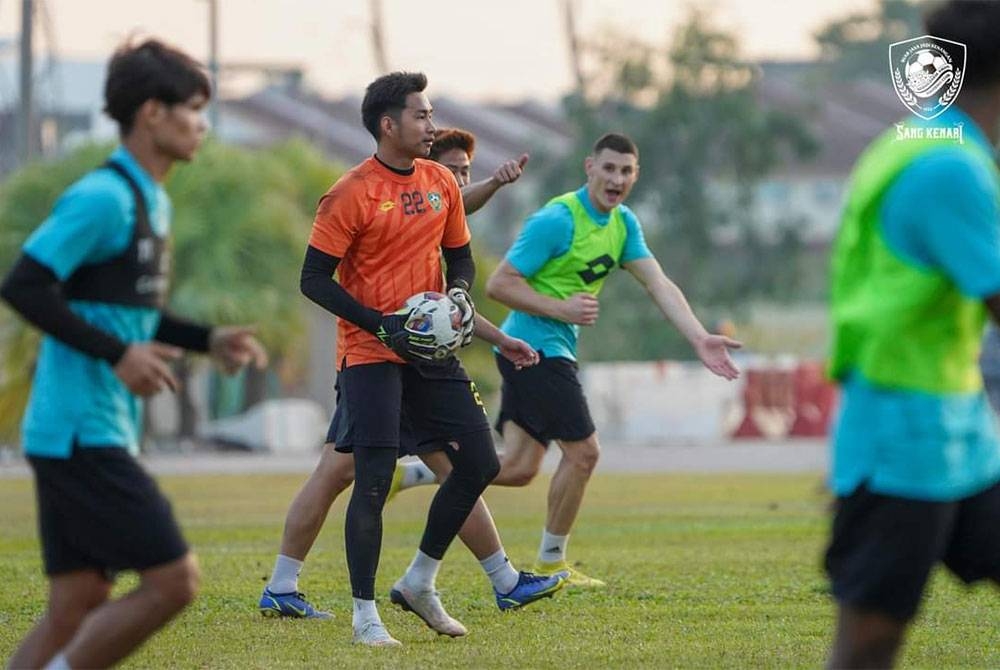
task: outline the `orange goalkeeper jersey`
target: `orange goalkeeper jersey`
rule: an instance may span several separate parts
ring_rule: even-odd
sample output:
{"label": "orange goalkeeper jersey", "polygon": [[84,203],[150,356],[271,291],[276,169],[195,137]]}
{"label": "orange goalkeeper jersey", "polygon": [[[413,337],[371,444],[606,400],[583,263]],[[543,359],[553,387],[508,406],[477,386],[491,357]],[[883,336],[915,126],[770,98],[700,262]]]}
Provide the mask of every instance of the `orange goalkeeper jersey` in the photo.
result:
{"label": "orange goalkeeper jersey", "polygon": [[[338,268],[339,284],[361,304],[387,314],[399,309],[410,296],[422,291],[444,291],[440,249],[461,247],[471,240],[458,183],[448,169],[432,161],[417,158],[412,175],[399,175],[371,157],[347,172],[321,197],[308,244],[325,253],[342,259]],[[343,319],[338,320],[337,366],[346,359],[346,366],[385,361],[403,362],[369,332]]]}

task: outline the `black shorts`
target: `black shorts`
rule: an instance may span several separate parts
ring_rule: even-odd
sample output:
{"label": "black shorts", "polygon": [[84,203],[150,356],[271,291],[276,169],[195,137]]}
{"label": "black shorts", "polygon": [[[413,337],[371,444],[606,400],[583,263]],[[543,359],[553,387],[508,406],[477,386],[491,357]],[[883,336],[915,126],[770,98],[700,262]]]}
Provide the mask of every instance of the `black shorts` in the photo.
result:
{"label": "black shorts", "polygon": [[873,493],[864,484],[850,496],[839,498],[832,526],[832,539],[825,557],[825,567],[832,581],[833,593],[840,604],[863,610],[879,612],[901,621],[909,621],[918,611],[923,591],[933,566],[940,561],[963,582],[970,583],[983,579],[1000,580],[1000,482],[982,493],[954,502],[936,502],[907,499]]}
{"label": "black shorts", "polygon": [[169,503],[153,480],[140,465],[123,447],[74,447],[69,459],[28,456],[35,476],[39,526],[46,574],[53,575],[84,569],[96,569],[110,575],[122,570],[142,570],[165,564],[183,557],[189,549],[180,532]]}
{"label": "black shorts", "polygon": [[596,431],[577,372],[578,368],[574,361],[561,357],[548,358],[543,355],[537,365],[517,370],[511,362],[497,353],[496,361],[503,380],[500,412],[496,427],[502,435],[502,425],[507,421],[513,421],[534,439],[547,447],[551,440],[578,441],[588,438]]}
{"label": "black shorts", "polygon": [[341,394],[338,406],[339,417],[335,435],[337,452],[351,453],[356,446],[400,449],[402,430],[408,424],[407,451],[416,454],[440,449],[441,445],[458,437],[490,429],[485,409],[475,385],[455,358],[448,363],[436,366],[430,371],[411,364],[379,363],[357,365],[341,369],[339,377]]}
{"label": "black shorts", "polygon": [[[399,434],[399,457],[412,455],[417,456],[442,449],[442,444],[430,442],[421,445],[416,442],[411,424],[405,411],[401,411]],[[343,405],[340,400],[339,380],[338,378],[336,408],[327,432],[326,443],[340,445],[345,436],[346,425],[343,419]]]}

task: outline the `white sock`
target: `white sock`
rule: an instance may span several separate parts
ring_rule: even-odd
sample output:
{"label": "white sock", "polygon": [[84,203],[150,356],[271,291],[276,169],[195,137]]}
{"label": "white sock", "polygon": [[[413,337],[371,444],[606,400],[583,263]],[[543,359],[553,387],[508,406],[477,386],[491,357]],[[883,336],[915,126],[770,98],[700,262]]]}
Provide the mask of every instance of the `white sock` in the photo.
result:
{"label": "white sock", "polygon": [[510,593],[517,585],[519,578],[518,572],[512,566],[503,548],[479,562],[489,578],[495,590],[501,594]]}
{"label": "white sock", "polygon": [[410,588],[419,591],[434,590],[436,575],[440,566],[441,560],[432,558],[418,549],[414,558],[403,577],[403,579]]}
{"label": "white sock", "polygon": [[421,461],[405,463],[400,465],[403,469],[403,474],[401,479],[400,490],[406,489],[417,486],[428,485],[436,483],[436,475]]}
{"label": "white sock", "polygon": [[381,622],[374,600],[365,600],[357,598],[353,598],[353,606],[352,625],[356,630],[368,622]]}
{"label": "white sock", "polygon": [[543,535],[538,556],[538,561],[548,563],[565,561],[566,551],[569,535],[555,535],[550,533],[545,529]]}
{"label": "white sock", "polygon": [[44,668],[44,670],[72,670],[68,662],[64,653],[60,652],[54,657],[51,660]]}
{"label": "white sock", "polygon": [[279,553],[276,559],[275,565],[267,588],[273,593],[280,594],[292,593],[298,591],[298,577],[303,565],[303,562]]}

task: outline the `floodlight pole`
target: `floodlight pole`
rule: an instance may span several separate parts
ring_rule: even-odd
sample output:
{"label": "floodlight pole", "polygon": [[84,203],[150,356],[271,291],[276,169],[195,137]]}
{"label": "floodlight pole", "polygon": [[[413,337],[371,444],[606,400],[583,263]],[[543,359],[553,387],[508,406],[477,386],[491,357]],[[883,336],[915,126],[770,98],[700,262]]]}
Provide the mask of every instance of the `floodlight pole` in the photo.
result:
{"label": "floodlight pole", "polygon": [[33,52],[32,43],[33,21],[33,0],[22,0],[22,14],[20,44],[20,112],[18,118],[18,161],[21,166],[27,164],[31,157],[33,148],[32,134],[33,126],[33,84],[32,80],[33,70]]}
{"label": "floodlight pole", "polygon": [[207,0],[209,7],[209,60],[208,64],[212,88],[212,97],[209,107],[209,122],[213,133],[217,138],[220,130],[219,121],[219,72],[218,49],[218,0]]}

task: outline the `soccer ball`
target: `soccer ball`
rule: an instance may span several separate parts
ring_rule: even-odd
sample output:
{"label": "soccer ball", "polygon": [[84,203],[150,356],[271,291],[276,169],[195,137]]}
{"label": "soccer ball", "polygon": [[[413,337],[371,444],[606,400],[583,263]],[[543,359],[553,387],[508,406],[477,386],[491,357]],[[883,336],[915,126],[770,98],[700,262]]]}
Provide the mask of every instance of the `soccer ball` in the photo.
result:
{"label": "soccer ball", "polygon": [[914,54],[913,58],[907,63],[906,70],[907,85],[918,97],[929,97],[935,94],[946,83],[951,80],[947,76],[953,69],[950,63],[940,54],[928,49],[922,49]]}
{"label": "soccer ball", "polygon": [[404,327],[412,332],[433,336],[435,348],[433,356],[438,360],[444,360],[460,347],[463,337],[461,328],[462,314],[458,306],[447,296],[440,293],[428,291],[412,295],[397,313],[410,315]]}

